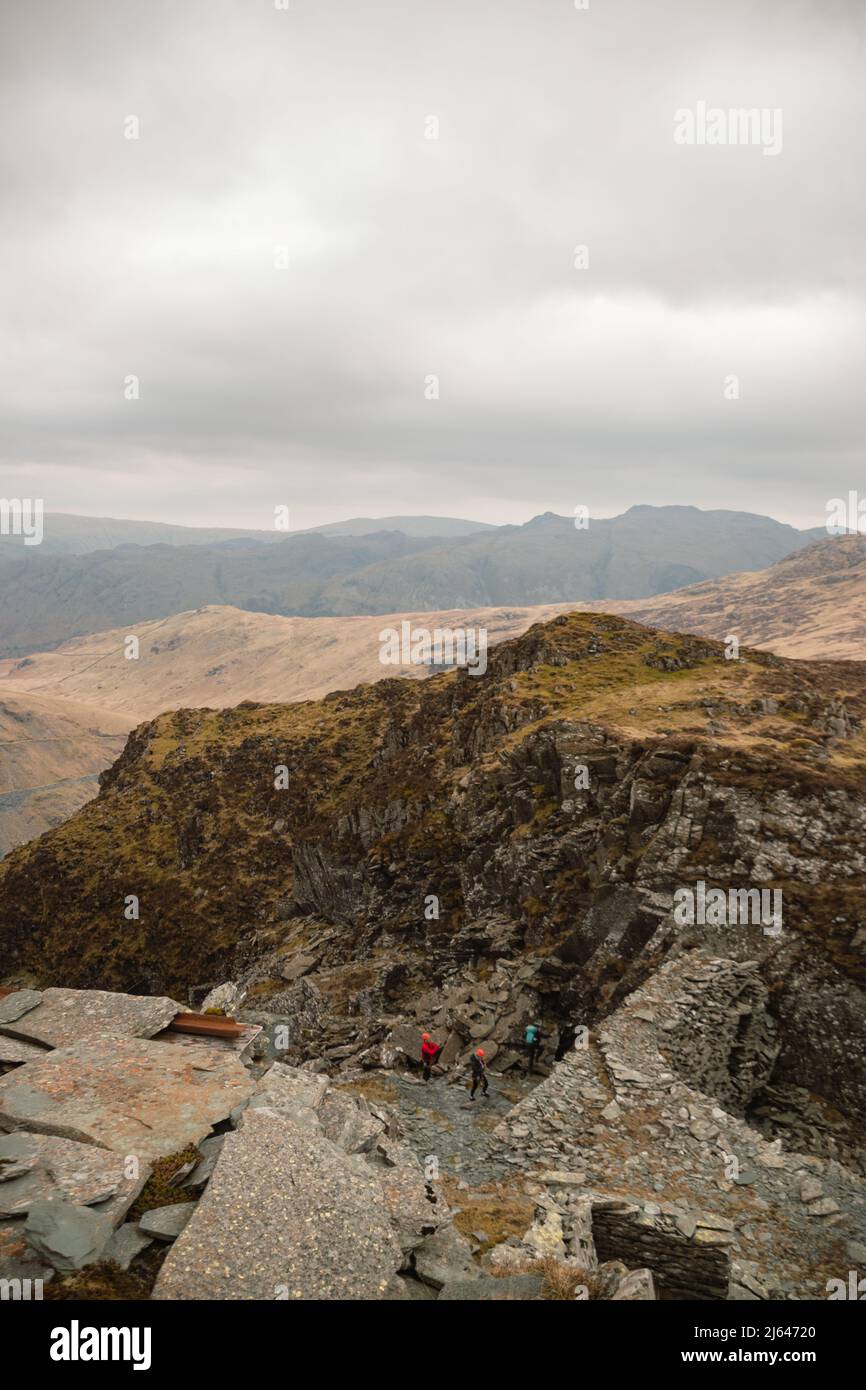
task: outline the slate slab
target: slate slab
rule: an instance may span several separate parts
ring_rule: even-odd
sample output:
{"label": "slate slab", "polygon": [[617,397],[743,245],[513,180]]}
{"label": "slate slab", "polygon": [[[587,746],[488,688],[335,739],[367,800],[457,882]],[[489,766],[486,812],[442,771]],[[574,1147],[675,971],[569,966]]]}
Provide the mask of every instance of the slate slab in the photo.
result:
{"label": "slate slab", "polygon": [[55,1271],[50,1267],[31,1259],[0,1256],[0,1281],[20,1281],[22,1302],[41,1298],[41,1286],[47,1285],[54,1276]]}
{"label": "slate slab", "polygon": [[276,1061],[261,1078],[257,1090],[271,1093],[285,1099],[289,1103],[318,1111],[330,1086],[329,1077],[293,1067]]}
{"label": "slate slab", "polygon": [[24,1133],[7,1134],[0,1138],[0,1184],[29,1172],[39,1164],[39,1150],[35,1137]]}
{"label": "slate slab", "polygon": [[175,1046],[207,1046],[217,1051],[235,1053],[240,1057],[246,1055],[263,1030],[261,1025],[243,1024],[241,1033],[236,1036],[228,1038],[215,1038],[177,1032],[170,1029],[165,1029],[152,1036],[159,1041]]}
{"label": "slate slab", "polygon": [[0,1129],[23,1128],[93,1144],[135,1157],[144,1165],[199,1141],[253,1091],[255,1083],[235,1055],[208,1048],[176,1048],[146,1039],[101,1037],[56,1049],[0,1078]]}
{"label": "slate slab", "polygon": [[134,1259],[144,1250],[153,1244],[153,1237],[143,1234],[135,1222],[127,1222],[117,1228],[104,1250],[102,1258],[117,1265],[123,1270],[127,1270]]}
{"label": "slate slab", "polygon": [[331,1088],[323,1100],[318,1112],[323,1133],[347,1153],[358,1153],[370,1151],[384,1130],[384,1123],[372,1115],[364,1098],[335,1090]]}
{"label": "slate slab", "polygon": [[225,1139],[225,1135],[220,1134],[211,1136],[201,1141],[198,1147],[202,1157],[190,1174],[180,1185],[185,1188],[190,1188],[202,1185],[210,1179],[214,1170]]}
{"label": "slate slab", "polygon": [[27,990],[17,990],[0,999],[0,1025],[14,1022],[40,1003],[42,996],[41,991]]}
{"label": "slate slab", "polygon": [[[248,1103],[249,1108],[269,1108],[285,1116],[303,1128],[315,1131],[320,1131],[321,1106],[330,1086],[329,1077],[315,1074],[276,1061],[260,1079]],[[246,1107],[241,1107],[230,1116],[234,1127],[242,1127]]]}
{"label": "slate slab", "polygon": [[144,1235],[164,1241],[173,1241],[178,1237],[190,1219],[196,1206],[195,1202],[185,1202],[152,1209],[144,1213],[139,1222],[139,1229]]}
{"label": "slate slab", "polygon": [[50,988],[43,992],[37,1005],[15,1019],[0,1023],[0,1030],[9,1036],[51,1047],[59,1047],[104,1035],[135,1037],[150,1037],[165,1028],[182,1008],[176,1001],[163,997],[140,996],[106,991]]}
{"label": "slate slab", "polygon": [[[130,1204],[149,1174],[149,1169],[140,1170],[134,1179],[127,1176],[124,1156],[92,1145],[44,1134],[17,1132],[0,1136],[0,1216],[1,1218],[26,1213],[35,1201],[61,1199],[84,1206],[105,1202],[114,1197],[127,1197]],[[8,1177],[7,1157],[18,1171],[16,1176]]]}
{"label": "slate slab", "polygon": [[351,1300],[380,1298],[403,1259],[376,1179],[324,1137],[298,1128],[290,1119],[264,1109],[248,1110],[242,1129],[228,1133],[213,1176],[187,1226],[173,1245],[163,1265],[152,1296],[161,1300]]}
{"label": "slate slab", "polygon": [[0,1034],[0,1064],[18,1065],[36,1058],[45,1053],[44,1047]]}
{"label": "slate slab", "polygon": [[25,1225],[27,1244],[32,1252],[44,1259],[58,1271],[65,1272],[79,1269],[98,1260],[113,1234],[111,1219],[85,1207],[62,1201],[44,1200],[36,1202],[31,1206]]}

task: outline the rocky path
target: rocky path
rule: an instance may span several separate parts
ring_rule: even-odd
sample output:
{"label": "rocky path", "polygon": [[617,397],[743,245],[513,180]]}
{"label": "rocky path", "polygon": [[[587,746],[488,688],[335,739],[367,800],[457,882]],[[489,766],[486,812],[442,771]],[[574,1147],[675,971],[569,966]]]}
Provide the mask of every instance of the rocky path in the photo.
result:
{"label": "rocky path", "polygon": [[532,1077],[512,1072],[506,1077],[491,1074],[489,1094],[485,1098],[478,1092],[474,1101],[470,1101],[468,1085],[433,1076],[428,1084],[411,1076],[394,1073],[389,1077],[389,1103],[397,1109],[406,1140],[424,1165],[435,1163],[439,1174],[451,1176],[478,1185],[497,1180],[508,1173],[509,1165],[502,1159],[501,1146],[492,1143],[492,1132],[517,1103],[526,1097],[544,1077],[540,1074]]}

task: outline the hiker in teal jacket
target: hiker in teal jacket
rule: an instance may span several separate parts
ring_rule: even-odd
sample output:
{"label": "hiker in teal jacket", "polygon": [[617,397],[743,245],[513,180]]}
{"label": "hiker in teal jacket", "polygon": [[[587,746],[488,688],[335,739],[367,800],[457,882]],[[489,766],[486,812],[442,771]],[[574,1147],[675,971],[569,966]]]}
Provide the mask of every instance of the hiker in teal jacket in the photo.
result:
{"label": "hiker in teal jacket", "polygon": [[540,1025],[531,1022],[525,1029],[524,1038],[524,1043],[527,1049],[528,1059],[527,1071],[532,1074],[540,1049],[542,1035]]}

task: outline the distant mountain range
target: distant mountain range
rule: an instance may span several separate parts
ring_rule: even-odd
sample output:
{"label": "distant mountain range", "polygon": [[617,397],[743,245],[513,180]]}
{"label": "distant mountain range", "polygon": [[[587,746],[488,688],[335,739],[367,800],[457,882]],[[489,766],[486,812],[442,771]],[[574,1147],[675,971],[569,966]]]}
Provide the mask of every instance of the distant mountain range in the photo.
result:
{"label": "distant mountain range", "polygon": [[[287,539],[284,531],[172,525],[160,522],[91,517],[52,512],[44,515],[44,538],[38,547],[25,545],[23,536],[0,533],[0,559],[35,557],[37,553],[56,555],[78,555],[125,545],[150,546],[154,545],[191,546],[227,545],[239,542],[273,544]],[[415,516],[390,516],[378,519],[356,518],[306,529],[295,534],[360,536],[383,530],[395,530],[414,537],[452,538],[495,528],[486,523],[447,517]]]}
{"label": "distant mountain range", "polygon": [[[422,534],[430,525],[477,528],[477,523],[445,518],[387,518],[378,525],[400,524],[402,529],[366,530],[376,523],[363,519],[325,529],[262,539],[255,533],[194,533],[209,538],[194,544],[179,543],[175,527],[172,540],[146,545],[130,541],[78,554],[53,554],[43,546],[7,548],[3,572],[4,603],[0,617],[0,657],[52,648],[68,638],[167,617],[206,605],[228,605],[254,612],[315,617],[569,603],[644,598],[739,570],[761,569],[824,534],[823,530],[801,531],[767,517],[731,511],[702,511],[696,508],[635,506],[616,518],[592,520],[586,530],[576,529],[573,518],[546,513],[521,526],[504,526],[448,536]],[[109,523],[139,527],[148,523]]]}

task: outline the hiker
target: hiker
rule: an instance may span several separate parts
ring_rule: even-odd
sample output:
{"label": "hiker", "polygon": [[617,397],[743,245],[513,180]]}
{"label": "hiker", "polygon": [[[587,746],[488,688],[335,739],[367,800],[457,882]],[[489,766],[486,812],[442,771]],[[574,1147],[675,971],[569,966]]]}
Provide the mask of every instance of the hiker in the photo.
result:
{"label": "hiker", "polygon": [[524,1043],[527,1049],[528,1057],[527,1071],[531,1074],[541,1048],[542,1033],[539,1024],[531,1023],[525,1028]]}
{"label": "hiker", "polygon": [[574,1046],[576,1039],[576,1027],[570,1023],[560,1029],[555,1058],[557,1062],[561,1061],[567,1052]]}
{"label": "hiker", "polygon": [[425,1082],[429,1082],[432,1067],[442,1050],[442,1046],[433,1042],[429,1033],[425,1032],[422,1036],[421,1045],[421,1060],[423,1068],[423,1078]]}
{"label": "hiker", "polygon": [[472,1077],[472,1084],[470,1096],[470,1100],[474,1101],[477,1088],[480,1084],[482,1088],[482,1094],[487,1097],[489,1086],[486,1071],[483,1049],[479,1048],[470,1058],[470,1062]]}

